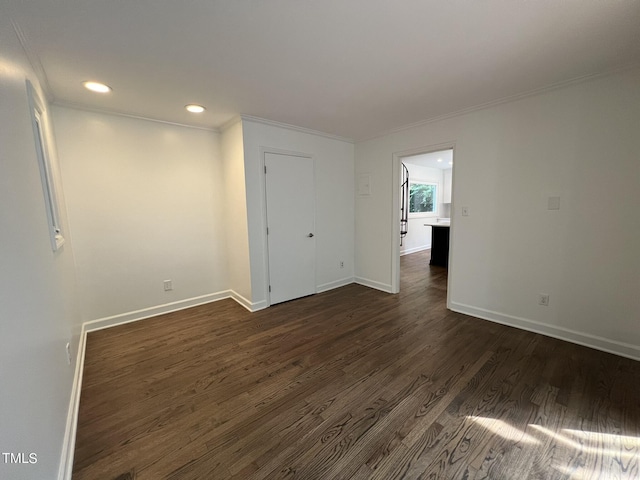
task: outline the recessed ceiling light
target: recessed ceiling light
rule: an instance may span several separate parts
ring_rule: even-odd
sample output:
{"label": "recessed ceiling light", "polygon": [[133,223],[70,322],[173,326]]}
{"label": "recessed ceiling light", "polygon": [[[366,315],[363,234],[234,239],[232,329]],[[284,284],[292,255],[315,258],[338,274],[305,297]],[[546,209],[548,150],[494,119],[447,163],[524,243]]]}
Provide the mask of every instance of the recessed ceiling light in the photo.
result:
{"label": "recessed ceiling light", "polygon": [[451,161],[449,161],[449,165],[453,165],[453,162]]}
{"label": "recessed ceiling light", "polygon": [[112,91],[112,88],[105,84],[100,83],[98,82],[90,81],[87,81],[83,82],[84,87],[91,91],[99,93],[107,93]]}
{"label": "recessed ceiling light", "polygon": [[190,104],[185,106],[186,110],[192,113],[201,113],[205,111],[205,107],[202,106],[197,104]]}
{"label": "recessed ceiling light", "polygon": [[442,162],[442,158],[438,158],[437,160],[438,162]]}

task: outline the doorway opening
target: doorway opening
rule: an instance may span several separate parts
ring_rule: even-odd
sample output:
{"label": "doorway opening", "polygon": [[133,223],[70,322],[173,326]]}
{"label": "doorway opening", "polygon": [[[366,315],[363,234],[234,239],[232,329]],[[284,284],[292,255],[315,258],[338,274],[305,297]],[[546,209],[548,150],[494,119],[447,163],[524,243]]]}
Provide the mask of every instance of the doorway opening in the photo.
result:
{"label": "doorway opening", "polygon": [[[450,230],[451,226],[454,143],[444,144],[401,152],[393,155],[393,166],[394,178],[393,193],[394,203],[392,220],[394,224],[394,239],[392,257],[392,291],[397,294],[400,290],[400,271],[405,262],[400,258],[410,255],[423,259],[417,264],[423,264],[426,272],[431,266],[433,270],[442,269],[445,276],[450,262]],[[415,257],[410,263],[416,265]]]}

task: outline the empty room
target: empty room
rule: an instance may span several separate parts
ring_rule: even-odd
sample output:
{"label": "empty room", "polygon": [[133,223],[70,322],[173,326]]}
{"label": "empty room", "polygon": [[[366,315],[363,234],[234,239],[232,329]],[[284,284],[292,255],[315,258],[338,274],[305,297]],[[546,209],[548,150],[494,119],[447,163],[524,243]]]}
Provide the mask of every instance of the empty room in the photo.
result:
{"label": "empty room", "polygon": [[0,1],[0,479],[158,479],[638,479],[640,475],[640,257],[640,134],[640,1],[450,1],[290,0],[89,2],[77,0]]}

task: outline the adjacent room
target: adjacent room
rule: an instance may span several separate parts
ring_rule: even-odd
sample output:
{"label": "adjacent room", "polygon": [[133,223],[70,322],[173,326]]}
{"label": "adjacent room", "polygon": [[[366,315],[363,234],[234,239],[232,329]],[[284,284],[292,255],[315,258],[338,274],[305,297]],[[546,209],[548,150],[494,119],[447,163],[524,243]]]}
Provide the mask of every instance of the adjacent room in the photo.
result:
{"label": "adjacent room", "polygon": [[452,193],[453,149],[446,149],[401,157],[401,198],[400,202],[401,230],[400,255],[426,250],[430,250],[430,265],[448,266]]}
{"label": "adjacent room", "polygon": [[3,0],[0,4],[0,448],[0,478],[33,480],[262,478],[637,479],[640,474],[640,220],[635,209],[640,202],[640,2],[369,1],[302,1],[112,2]]}

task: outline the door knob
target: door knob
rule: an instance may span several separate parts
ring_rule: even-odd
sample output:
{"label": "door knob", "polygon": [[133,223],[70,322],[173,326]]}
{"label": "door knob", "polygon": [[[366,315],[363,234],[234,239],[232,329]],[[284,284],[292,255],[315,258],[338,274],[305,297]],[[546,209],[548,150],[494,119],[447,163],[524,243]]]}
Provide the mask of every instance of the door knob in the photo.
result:
{"label": "door knob", "polygon": [[310,238],[314,237],[314,234],[313,233],[309,233],[307,236]]}

